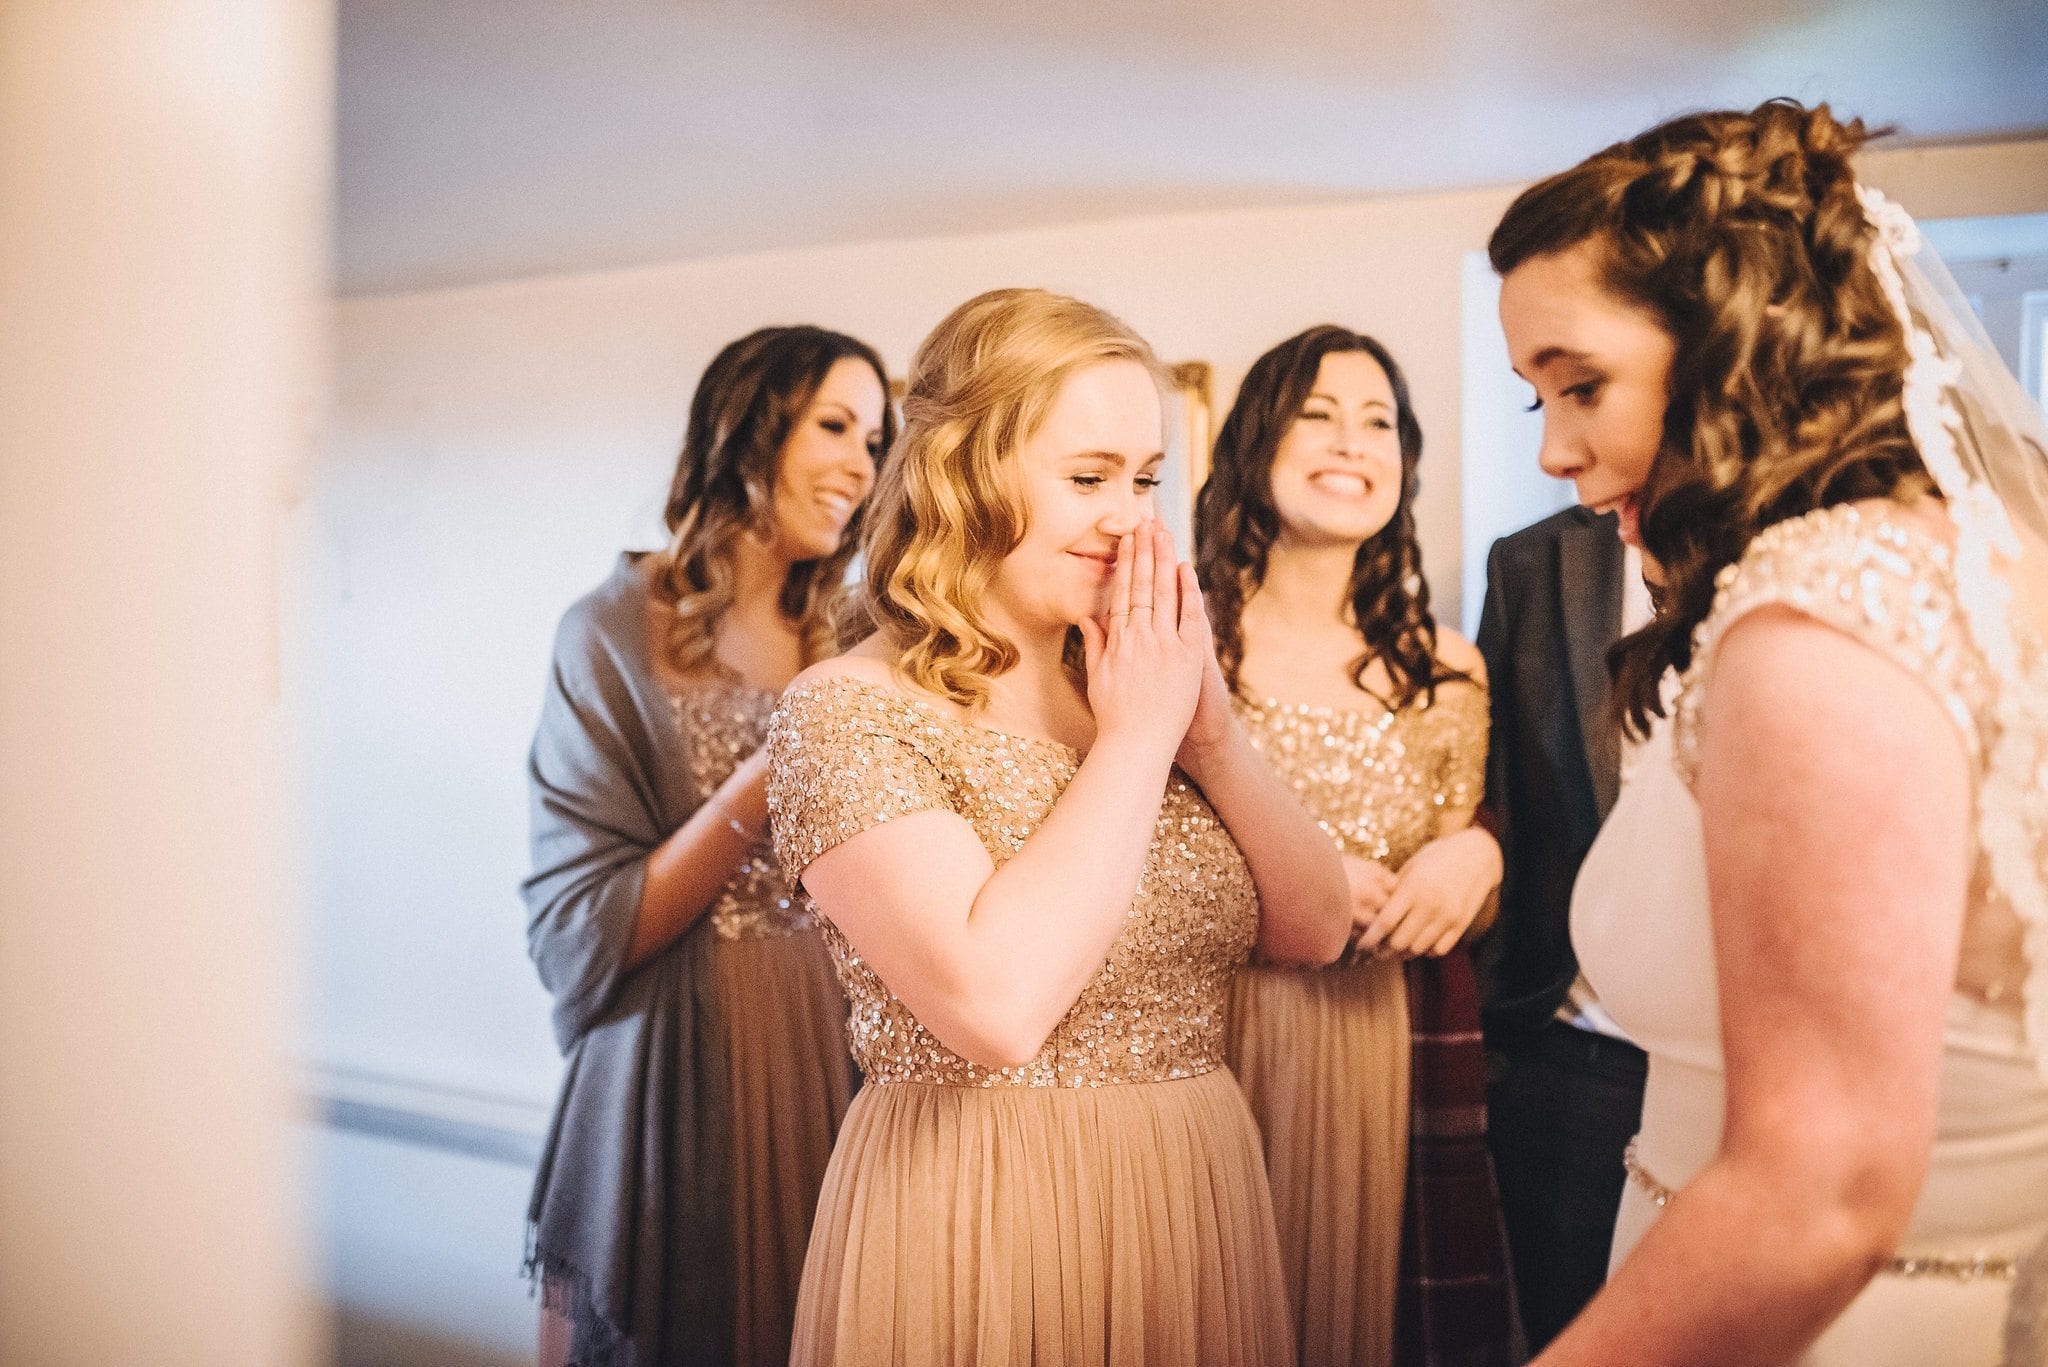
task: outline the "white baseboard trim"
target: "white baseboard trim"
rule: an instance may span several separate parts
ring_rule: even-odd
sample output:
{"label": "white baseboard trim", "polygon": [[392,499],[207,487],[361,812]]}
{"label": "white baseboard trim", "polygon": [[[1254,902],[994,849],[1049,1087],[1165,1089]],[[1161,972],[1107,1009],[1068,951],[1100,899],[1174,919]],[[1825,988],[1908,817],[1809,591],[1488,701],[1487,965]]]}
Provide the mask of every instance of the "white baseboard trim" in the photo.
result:
{"label": "white baseboard trim", "polygon": [[402,1077],[342,1065],[307,1064],[302,1088],[312,1115],[334,1129],[530,1168],[538,1161],[550,1118],[549,1107],[530,1098],[491,1094],[423,1079]]}

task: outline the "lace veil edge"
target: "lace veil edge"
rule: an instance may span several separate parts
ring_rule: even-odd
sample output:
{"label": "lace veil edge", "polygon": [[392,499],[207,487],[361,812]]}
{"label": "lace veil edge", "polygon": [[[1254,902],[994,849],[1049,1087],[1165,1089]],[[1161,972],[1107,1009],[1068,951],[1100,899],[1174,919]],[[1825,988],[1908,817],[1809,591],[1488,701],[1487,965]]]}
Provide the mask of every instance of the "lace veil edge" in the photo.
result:
{"label": "lace veil edge", "polygon": [[1958,602],[1965,628],[1996,677],[1976,815],[1978,836],[1994,890],[2012,905],[2024,929],[2023,1019],[2027,1043],[2036,1065],[2048,1076],[2048,874],[2041,863],[2048,844],[2048,608],[2048,420],[2007,369],[1963,293],[1905,211],[1868,186],[1857,189],[1876,234],[1870,262],[1905,331],[1909,360],[1904,379],[1903,407],[1914,444],[1945,498],[1957,533],[1955,563]]}

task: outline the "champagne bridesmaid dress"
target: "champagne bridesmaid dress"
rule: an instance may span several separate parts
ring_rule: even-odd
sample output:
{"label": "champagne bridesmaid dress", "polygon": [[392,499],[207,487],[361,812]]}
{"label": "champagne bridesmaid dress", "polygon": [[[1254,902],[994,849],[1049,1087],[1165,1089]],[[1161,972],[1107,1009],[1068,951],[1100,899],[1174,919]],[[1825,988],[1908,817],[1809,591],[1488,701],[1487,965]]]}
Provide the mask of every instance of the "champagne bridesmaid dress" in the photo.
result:
{"label": "champagne bridesmaid dress", "polygon": [[[698,1212],[696,1218],[729,1218],[735,1230],[734,1362],[752,1367],[774,1367],[787,1361],[796,1297],[817,1197],[838,1129],[848,1109],[857,1078],[846,1048],[847,1007],[807,899],[792,894],[766,840],[730,878],[707,913],[714,938],[706,948],[711,987],[724,1019],[732,1141],[731,1212]],[[703,792],[714,792],[765,740],[776,696],[716,670],[672,685],[671,700],[692,778]]]}
{"label": "champagne bridesmaid dress", "polygon": [[[1371,1367],[1507,1363],[1515,1340],[1498,1195],[1483,1137],[1483,1076],[1477,1042],[1477,993],[1469,958],[1461,947],[1444,959],[1365,961],[1312,970],[1257,964],[1240,976],[1232,996],[1229,1054],[1262,1132],[1301,1363]],[[1398,870],[1440,831],[1443,812],[1474,807],[1483,787],[1489,720],[1487,692],[1468,682],[1440,684],[1433,705],[1339,707],[1238,699],[1236,708],[1252,739],[1345,852]],[[1444,1105],[1446,1093],[1478,1096],[1480,1105]],[[1451,1024],[1450,1075],[1445,1072],[1444,1022]]]}
{"label": "champagne bridesmaid dress", "polygon": [[[959,1057],[928,1033],[828,921],[823,929],[852,1005],[852,1043],[867,1082],[853,1103],[825,1180],[799,1302],[793,1361],[818,1367],[1046,1364],[1171,1367],[1292,1362],[1292,1343],[1258,1134],[1222,1051],[1226,990],[1256,938],[1258,910],[1248,868],[1230,836],[1198,792],[1176,774],[1168,785],[1137,895],[1105,963],[1030,1063],[994,1070]],[[842,675],[789,691],[772,727],[770,797],[781,864],[794,879],[823,851],[880,823],[927,809],[951,810],[969,821],[998,865],[1022,848],[1079,768],[1079,753],[1047,740],[1014,736],[943,716],[896,690]]]}

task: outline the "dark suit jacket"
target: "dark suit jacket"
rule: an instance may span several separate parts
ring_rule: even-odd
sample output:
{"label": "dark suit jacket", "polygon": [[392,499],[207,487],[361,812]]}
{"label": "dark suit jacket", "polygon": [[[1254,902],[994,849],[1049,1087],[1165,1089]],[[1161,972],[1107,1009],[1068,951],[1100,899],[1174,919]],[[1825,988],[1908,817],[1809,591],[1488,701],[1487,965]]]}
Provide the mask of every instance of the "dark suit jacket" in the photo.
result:
{"label": "dark suit jacket", "polygon": [[1487,780],[1487,818],[1502,843],[1504,869],[1498,920],[1476,948],[1488,1041],[1542,1028],[1559,1007],[1578,971],[1567,924],[1571,891],[1579,867],[1616,796],[1619,778],[1619,732],[1607,718],[1609,682],[1604,655],[1620,631],[1624,553],[1612,518],[1573,507],[1496,541],[1489,554],[1486,593],[1477,644],[1486,661],[1491,691],[1492,727]]}

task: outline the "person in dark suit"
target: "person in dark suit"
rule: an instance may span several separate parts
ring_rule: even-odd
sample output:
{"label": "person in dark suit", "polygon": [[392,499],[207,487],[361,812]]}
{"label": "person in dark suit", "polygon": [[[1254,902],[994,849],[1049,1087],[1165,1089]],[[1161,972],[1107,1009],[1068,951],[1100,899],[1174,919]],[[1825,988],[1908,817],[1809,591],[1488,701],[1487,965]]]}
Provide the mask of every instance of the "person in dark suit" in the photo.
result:
{"label": "person in dark suit", "polygon": [[1640,1120],[1646,1057],[1603,1014],[1579,975],[1567,917],[1575,875],[1620,789],[1622,737],[1609,712],[1606,653],[1624,626],[1625,552],[1612,517],[1573,507],[1496,541],[1489,554],[1486,593],[1477,642],[1492,682],[1492,733],[1484,817],[1500,839],[1504,863],[1498,920],[1477,949],[1489,1067],[1489,1128],[1520,1309],[1532,1353],[1554,1338],[1603,1284],[1625,1173],[1622,1155]]}

